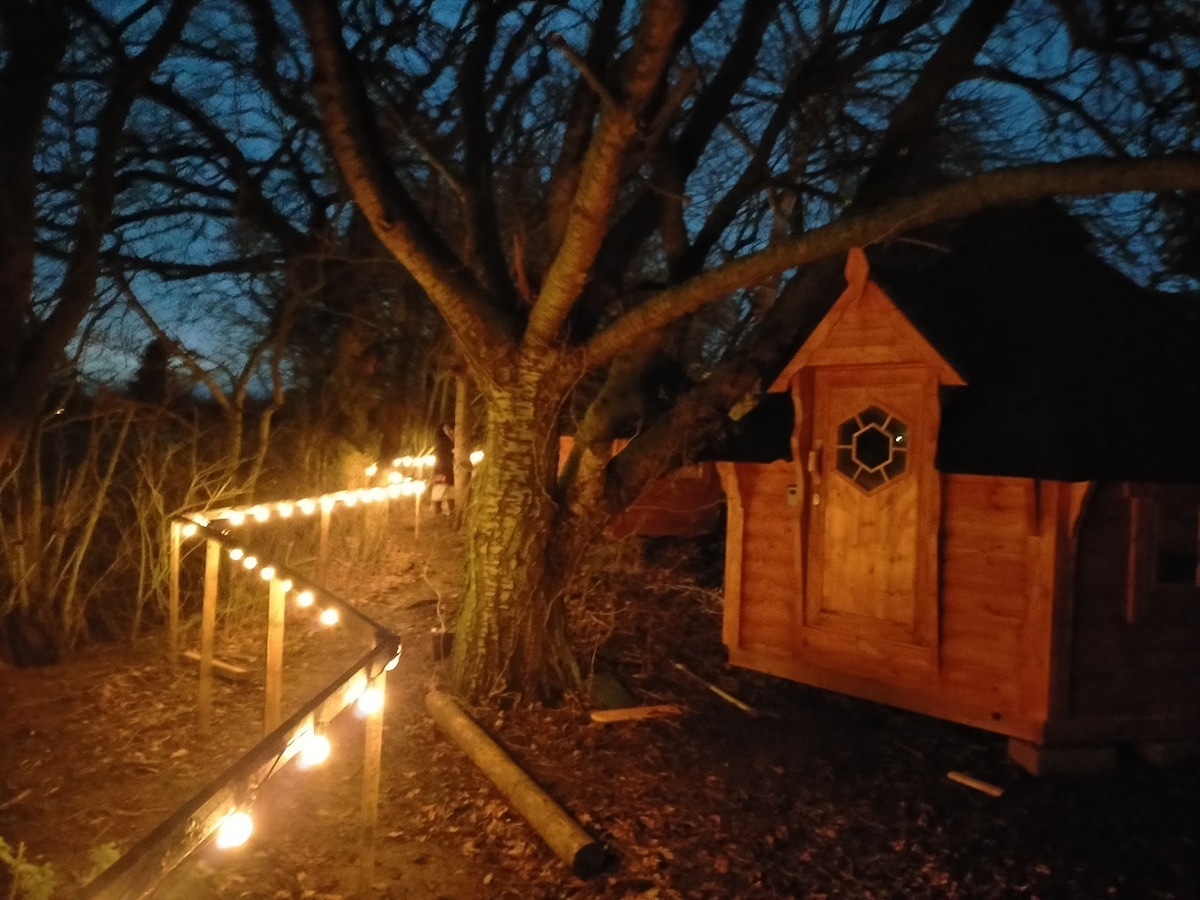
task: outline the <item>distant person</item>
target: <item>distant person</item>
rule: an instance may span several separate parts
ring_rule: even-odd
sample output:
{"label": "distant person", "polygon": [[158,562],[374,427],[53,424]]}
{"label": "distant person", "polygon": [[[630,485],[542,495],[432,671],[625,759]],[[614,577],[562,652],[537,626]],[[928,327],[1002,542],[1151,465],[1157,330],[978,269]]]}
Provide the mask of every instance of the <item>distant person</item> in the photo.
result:
{"label": "distant person", "polygon": [[454,464],[454,422],[443,422],[435,434],[435,460],[432,472],[433,486],[431,496],[434,510],[445,515],[451,515],[453,508]]}

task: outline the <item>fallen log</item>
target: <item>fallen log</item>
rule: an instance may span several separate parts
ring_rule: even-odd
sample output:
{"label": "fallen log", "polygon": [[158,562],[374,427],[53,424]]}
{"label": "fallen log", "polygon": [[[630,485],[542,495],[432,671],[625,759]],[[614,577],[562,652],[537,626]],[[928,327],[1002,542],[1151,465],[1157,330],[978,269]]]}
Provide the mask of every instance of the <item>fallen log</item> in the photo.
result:
{"label": "fallen log", "polygon": [[426,695],[426,707],[441,731],[464,751],[547,843],[554,852],[569,865],[573,873],[581,877],[589,877],[599,872],[607,862],[607,854],[602,845],[585,832],[580,825],[539,786],[461,709],[453,698],[444,692],[432,691]]}
{"label": "fallen log", "polygon": [[591,721],[603,723],[644,719],[682,715],[682,708],[675,704],[652,705],[593,710],[590,715]]}

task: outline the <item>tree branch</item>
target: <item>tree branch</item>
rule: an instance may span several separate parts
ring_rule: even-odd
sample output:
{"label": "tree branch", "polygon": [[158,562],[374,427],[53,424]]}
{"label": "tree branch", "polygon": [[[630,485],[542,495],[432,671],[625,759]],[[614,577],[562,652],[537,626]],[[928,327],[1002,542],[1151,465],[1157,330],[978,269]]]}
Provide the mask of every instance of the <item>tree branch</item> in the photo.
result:
{"label": "tree branch", "polygon": [[1157,192],[1200,189],[1200,155],[1177,155],[1133,160],[1085,158],[1001,169],[958,180],[860,213],[851,212],[831,224],[779,242],[760,251],[718,267],[657,294],[601,332],[586,347],[586,365],[591,368],[607,362],[667,324],[715,300],[778,275],[787,270],[932,223],[957,219],[989,207],[1053,196],[1085,196],[1129,192]]}
{"label": "tree branch", "polygon": [[604,238],[617,197],[624,157],[638,130],[641,116],[668,66],[676,35],[684,14],[682,4],[668,0],[648,0],[628,59],[619,103],[602,104],[600,121],[584,160],[581,175],[562,242],[546,276],[541,293],[532,310],[525,338],[526,346],[537,347],[553,343],[585,283]]}
{"label": "tree branch", "polygon": [[392,170],[364,88],[341,36],[340,22],[334,0],[292,0],[306,31],[313,54],[314,74],[313,89],[324,120],[326,133],[347,187],[383,245],[400,261],[439,309],[467,362],[484,379],[495,355],[515,348],[517,324],[512,317],[503,315],[474,276],[436,232]]}

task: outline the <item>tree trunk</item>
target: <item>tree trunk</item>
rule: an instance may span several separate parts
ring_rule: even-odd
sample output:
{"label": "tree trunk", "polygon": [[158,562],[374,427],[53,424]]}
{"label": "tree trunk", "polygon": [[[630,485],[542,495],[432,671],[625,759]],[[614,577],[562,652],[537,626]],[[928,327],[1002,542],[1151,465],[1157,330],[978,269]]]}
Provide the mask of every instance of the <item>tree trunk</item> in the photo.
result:
{"label": "tree trunk", "polygon": [[484,459],[475,474],[468,512],[467,573],[465,594],[459,616],[452,663],[454,689],[464,697],[477,700],[513,693],[529,700],[552,700],[564,691],[580,686],[579,668],[569,647],[561,591],[565,569],[548,552],[559,544],[556,480],[558,452],[557,419],[562,391],[546,384],[553,379],[522,365],[507,384],[492,383],[487,390],[488,424]]}

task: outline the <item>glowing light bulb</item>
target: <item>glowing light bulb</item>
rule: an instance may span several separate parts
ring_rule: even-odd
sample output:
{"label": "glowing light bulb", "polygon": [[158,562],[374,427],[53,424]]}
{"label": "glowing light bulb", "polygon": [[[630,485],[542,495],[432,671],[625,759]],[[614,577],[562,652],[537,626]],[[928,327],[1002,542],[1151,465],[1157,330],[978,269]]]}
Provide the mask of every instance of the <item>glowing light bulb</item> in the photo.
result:
{"label": "glowing light bulb", "polygon": [[322,624],[329,626],[336,624],[339,620],[339,614],[337,609],[332,607],[328,607],[321,612],[319,619]]}
{"label": "glowing light bulb", "polygon": [[389,661],[385,667],[385,671],[391,671],[396,668],[400,660],[401,652],[398,650],[395,656]]}
{"label": "glowing light bulb", "polygon": [[320,505],[323,512],[328,512],[332,510],[336,503],[336,500],[328,496],[323,496],[320,500]]}
{"label": "glowing light bulb", "polygon": [[230,559],[235,560],[240,560],[244,555],[244,551],[240,548],[234,548],[229,551],[229,555]]}
{"label": "glowing light bulb", "polygon": [[389,484],[396,484],[402,481],[403,478],[400,473],[392,471],[388,475],[388,480]]}
{"label": "glowing light bulb", "polygon": [[268,520],[270,516],[270,511],[267,507],[261,506],[257,506],[251,510],[251,513],[256,520],[260,522],[264,522]]}
{"label": "glowing light bulb", "polygon": [[403,458],[396,458],[392,460],[392,465],[395,469],[395,467],[400,467],[403,463]]}
{"label": "glowing light bulb", "polygon": [[227,849],[240,846],[248,840],[253,830],[253,820],[246,812],[236,811],[226,816],[218,827],[216,837],[216,847],[223,849]]}
{"label": "glowing light bulb", "polygon": [[378,466],[375,464],[371,464],[365,469],[365,473],[368,477],[372,477],[377,474],[378,470]]}
{"label": "glowing light bulb", "polygon": [[246,556],[242,561],[243,566],[248,570],[254,569],[258,564],[257,558],[253,556]]}
{"label": "glowing light bulb", "polygon": [[352,507],[356,505],[360,498],[359,492],[353,492],[351,493],[347,493],[343,499],[344,504],[348,507]]}
{"label": "glowing light bulb", "polygon": [[293,514],[295,507],[290,503],[278,503],[277,511],[281,518],[288,518]]}
{"label": "glowing light bulb", "polygon": [[276,571],[274,567],[270,566],[264,566],[260,571],[260,577],[264,580],[268,581],[274,578]]}
{"label": "glowing light bulb", "polygon": [[301,512],[306,515],[311,515],[315,510],[317,504],[311,499],[306,498],[299,501],[297,505]]}
{"label": "glowing light bulb", "polygon": [[192,521],[182,527],[181,531],[182,537],[192,537],[198,532],[198,525]]}
{"label": "glowing light bulb", "polygon": [[383,709],[384,694],[380,687],[371,684],[363,693],[357,702],[359,710],[365,715],[373,715],[378,713]]}
{"label": "glowing light bulb", "polygon": [[280,582],[280,587],[283,592],[287,592],[291,591],[294,585],[293,581],[290,579],[282,579]]}
{"label": "glowing light bulb", "polygon": [[476,465],[484,459],[484,454],[482,450],[477,450],[470,453],[469,460],[472,465]]}
{"label": "glowing light bulb", "polygon": [[297,761],[297,766],[302,769],[307,769],[320,764],[328,759],[331,749],[330,740],[324,735],[314,734],[310,732],[301,747]]}
{"label": "glowing light bulb", "polygon": [[245,520],[245,515],[243,512],[234,510],[228,514],[228,520],[231,525],[238,526],[242,525]]}
{"label": "glowing light bulb", "polygon": [[300,607],[308,607],[312,605],[314,601],[314,596],[312,592],[308,590],[303,590],[297,596],[297,602]]}

